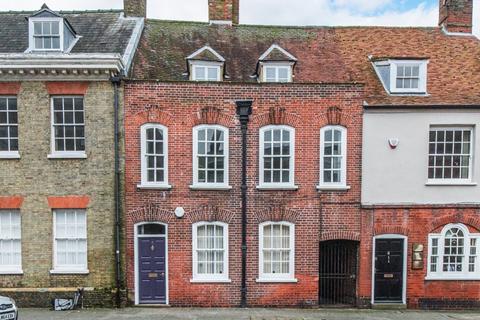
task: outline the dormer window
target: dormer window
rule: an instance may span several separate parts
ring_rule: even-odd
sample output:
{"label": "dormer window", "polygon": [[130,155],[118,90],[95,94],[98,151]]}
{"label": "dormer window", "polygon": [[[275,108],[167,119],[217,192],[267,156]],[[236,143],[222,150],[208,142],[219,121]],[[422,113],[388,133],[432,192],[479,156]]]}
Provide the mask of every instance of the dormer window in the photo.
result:
{"label": "dormer window", "polygon": [[293,81],[293,69],[297,59],[284,49],[279,46],[274,44],[259,58],[259,62],[257,68],[257,73],[259,82],[278,83],[287,83]]}
{"label": "dormer window", "polygon": [[428,60],[397,60],[389,59],[387,60],[375,61],[373,64],[380,79],[387,92],[393,95],[400,94],[418,94],[423,95],[427,94],[427,70]]}
{"label": "dormer window", "polygon": [[192,62],[191,65],[192,72],[191,73],[191,80],[196,81],[221,81],[220,73],[221,75],[221,64],[217,63],[211,63],[199,61],[197,62]]}
{"label": "dormer window", "polygon": [[53,52],[58,51],[65,52],[69,52],[78,39],[75,31],[68,21],[62,16],[52,11],[44,4],[42,8],[31,16],[27,18],[29,23],[29,47],[26,52]]}
{"label": "dormer window", "polygon": [[189,79],[193,81],[222,81],[224,72],[225,64],[225,60],[222,56],[209,46],[204,46],[186,58],[187,60]]}
{"label": "dormer window", "polygon": [[34,50],[60,50],[61,46],[60,21],[33,21],[33,30],[34,28],[33,36],[33,40]]}
{"label": "dormer window", "polygon": [[262,72],[263,77],[262,82],[275,82],[286,83],[292,81],[292,65],[288,63],[287,64],[271,63],[263,63],[262,66],[263,71]]}

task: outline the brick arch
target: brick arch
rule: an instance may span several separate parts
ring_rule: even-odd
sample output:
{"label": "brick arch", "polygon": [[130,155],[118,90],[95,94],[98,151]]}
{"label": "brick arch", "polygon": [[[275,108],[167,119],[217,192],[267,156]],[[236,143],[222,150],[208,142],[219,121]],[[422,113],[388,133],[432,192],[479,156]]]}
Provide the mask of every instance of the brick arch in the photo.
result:
{"label": "brick arch", "polygon": [[407,236],[408,232],[408,230],[406,227],[400,226],[376,226],[374,230],[374,234],[375,236],[379,235],[388,234],[395,234]]}
{"label": "brick arch", "polygon": [[360,233],[351,231],[333,231],[329,232],[325,232],[321,233],[320,237],[320,241],[337,240],[343,240],[360,241],[361,237],[360,238]]}
{"label": "brick arch", "polygon": [[233,212],[226,210],[213,206],[207,205],[193,210],[187,213],[187,218],[192,224],[203,221],[210,222],[218,221],[221,222],[229,223],[233,220],[234,214]]}
{"label": "brick arch", "polygon": [[161,208],[157,205],[149,203],[149,204],[131,211],[127,214],[127,218],[132,225],[143,222],[160,222],[168,224],[172,222],[175,218],[173,210],[167,210]]}
{"label": "brick arch", "polygon": [[297,114],[289,112],[283,107],[271,107],[268,112],[263,113],[256,115],[252,117],[252,123],[254,126],[261,127],[268,125],[288,125],[292,127],[297,127],[300,122],[300,118]]}
{"label": "brick arch", "polygon": [[190,119],[189,117],[189,122],[192,127],[203,124],[215,124],[222,125],[226,127],[233,127],[235,124],[235,117],[226,114],[216,107],[209,106],[198,110],[197,112],[191,114]]}
{"label": "brick arch", "polygon": [[125,118],[126,126],[131,125],[140,126],[146,123],[158,123],[168,127],[168,126],[172,124],[174,118],[172,114],[168,112],[162,110],[156,106],[154,107],[148,107],[136,113],[133,116]]}
{"label": "brick arch", "polygon": [[273,206],[263,210],[253,212],[258,223],[262,223],[267,221],[271,221],[276,222],[285,221],[290,222],[295,224],[298,217],[300,213],[299,211],[285,208],[282,206]]}
{"label": "brick arch", "polygon": [[470,226],[478,230],[480,230],[480,218],[474,217],[464,217],[464,216],[460,214],[455,214],[457,215],[448,215],[441,217],[436,218],[431,222],[430,223],[428,227],[429,232],[434,232],[435,230],[448,224],[456,224],[460,223],[465,225]]}
{"label": "brick arch", "polygon": [[315,116],[315,122],[321,127],[329,125],[340,125],[347,128],[351,125],[352,120],[352,116],[349,112],[342,109],[338,107],[330,107],[325,111]]}

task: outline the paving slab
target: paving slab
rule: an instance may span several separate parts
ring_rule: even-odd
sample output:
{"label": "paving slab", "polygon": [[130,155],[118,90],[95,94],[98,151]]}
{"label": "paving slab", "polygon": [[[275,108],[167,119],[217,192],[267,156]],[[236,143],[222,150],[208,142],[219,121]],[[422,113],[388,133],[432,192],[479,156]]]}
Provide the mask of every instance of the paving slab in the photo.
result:
{"label": "paving slab", "polygon": [[42,309],[20,309],[20,320],[59,320],[63,319],[74,320],[134,320],[238,320],[345,320],[438,320],[480,320],[480,312],[436,312],[401,310],[370,310],[348,309],[268,309],[258,308],[246,309],[230,308],[137,308],[115,309],[90,309],[58,312]]}

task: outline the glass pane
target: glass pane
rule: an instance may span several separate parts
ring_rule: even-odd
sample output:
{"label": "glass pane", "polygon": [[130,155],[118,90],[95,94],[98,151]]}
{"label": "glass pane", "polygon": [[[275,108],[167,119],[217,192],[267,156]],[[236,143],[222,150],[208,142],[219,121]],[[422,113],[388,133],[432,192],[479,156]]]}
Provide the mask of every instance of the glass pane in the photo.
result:
{"label": "glass pane", "polygon": [[145,225],[140,225],[138,228],[138,234],[141,235],[161,235],[165,234],[165,226],[160,224],[143,224]]}

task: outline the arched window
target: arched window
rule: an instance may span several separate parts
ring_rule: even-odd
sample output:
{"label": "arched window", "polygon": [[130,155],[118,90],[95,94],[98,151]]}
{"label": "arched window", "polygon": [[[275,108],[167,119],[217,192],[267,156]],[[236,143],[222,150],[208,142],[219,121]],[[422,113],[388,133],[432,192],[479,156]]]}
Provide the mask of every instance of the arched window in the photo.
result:
{"label": "arched window", "polygon": [[347,132],[346,128],[339,126],[326,126],[321,129],[320,134],[320,178],[319,189],[333,187],[331,188],[346,187],[346,174]]}
{"label": "arched window", "polygon": [[427,278],[434,279],[480,279],[479,249],[480,239],[480,234],[470,233],[467,227],[461,224],[450,224],[445,226],[440,234],[429,234],[429,249],[428,272]]}
{"label": "arched window", "polygon": [[260,183],[259,188],[295,188],[294,183],[294,154],[295,130],[291,127],[283,125],[270,125],[260,129],[260,157],[259,161]]}
{"label": "arched window", "polygon": [[168,188],[168,129],[164,126],[157,124],[146,124],[141,127],[141,185],[138,187],[164,188]]}
{"label": "arched window", "polygon": [[220,222],[200,222],[193,224],[192,232],[193,242],[193,277],[192,281],[197,282],[224,282],[229,281],[228,274],[228,224]]}
{"label": "arched window", "polygon": [[295,273],[294,266],[295,244],[295,239],[294,224],[287,222],[266,222],[259,225],[259,277],[258,281],[262,282],[279,281],[296,281],[294,278]]}
{"label": "arched window", "polygon": [[216,125],[201,125],[194,127],[193,132],[193,183],[192,188],[229,188],[228,183],[228,129],[222,126]]}

